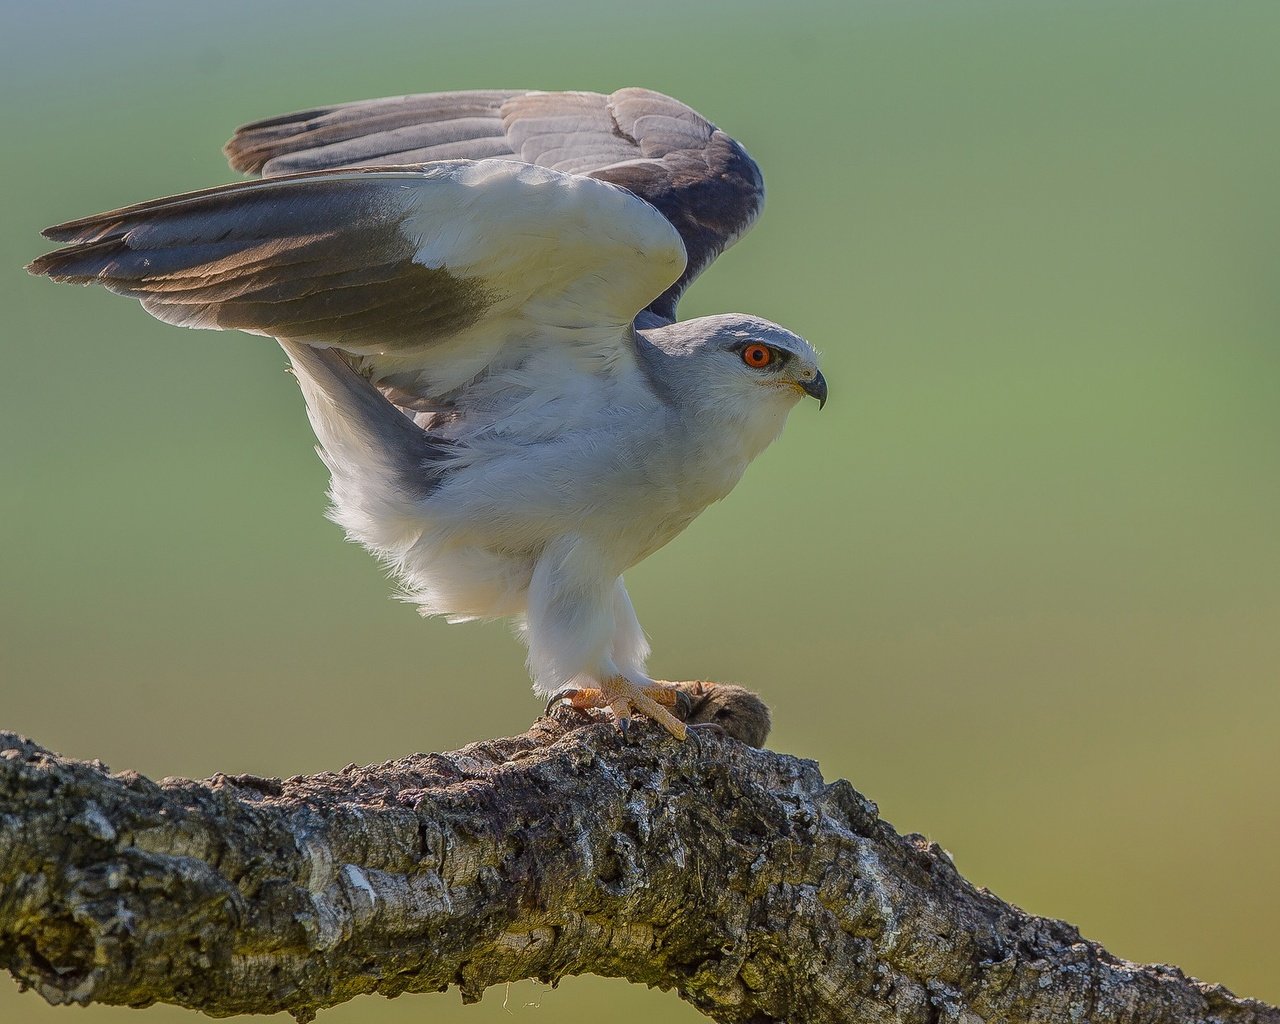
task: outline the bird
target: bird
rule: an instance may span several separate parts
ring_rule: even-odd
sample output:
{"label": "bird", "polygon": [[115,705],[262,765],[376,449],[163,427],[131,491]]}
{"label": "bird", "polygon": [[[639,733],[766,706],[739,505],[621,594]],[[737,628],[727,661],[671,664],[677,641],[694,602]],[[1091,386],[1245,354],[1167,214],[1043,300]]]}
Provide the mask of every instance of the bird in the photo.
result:
{"label": "bird", "polygon": [[320,107],[242,125],[223,148],[232,167],[251,178],[68,221],[43,232],[62,246],[32,261],[27,270],[62,283],[96,284],[137,300],[151,316],[180,327],[247,332],[276,339],[289,360],[329,475],[330,517],[377,558],[420,613],[451,621],[509,619],[525,645],[535,693],[579,710],[599,709],[623,728],[641,714],[683,740],[688,726],[670,710],[690,695],[645,673],[650,647],[624,584],[624,573],[677,536],[708,506],[726,496],[805,396],[825,405],[828,390],[814,347],[801,336],[758,316],[738,312],[678,320],[675,307],[691,282],[754,223],[764,203],[763,177],[743,146],[688,106],[651,89],[625,88],[610,93],[495,90],[419,94]]}

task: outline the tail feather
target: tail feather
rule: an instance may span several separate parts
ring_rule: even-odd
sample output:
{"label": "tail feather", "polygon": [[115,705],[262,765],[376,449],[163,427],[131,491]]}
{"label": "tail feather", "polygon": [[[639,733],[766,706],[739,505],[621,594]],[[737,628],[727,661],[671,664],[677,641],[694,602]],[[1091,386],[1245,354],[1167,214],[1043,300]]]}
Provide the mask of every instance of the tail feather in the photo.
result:
{"label": "tail feather", "polygon": [[305,344],[281,340],[301,388],[322,458],[331,471],[332,518],[345,528],[351,537],[393,563],[421,532],[424,522],[423,503],[446,479],[455,445],[421,428],[382,395],[372,383],[353,369],[337,349],[318,349]]}

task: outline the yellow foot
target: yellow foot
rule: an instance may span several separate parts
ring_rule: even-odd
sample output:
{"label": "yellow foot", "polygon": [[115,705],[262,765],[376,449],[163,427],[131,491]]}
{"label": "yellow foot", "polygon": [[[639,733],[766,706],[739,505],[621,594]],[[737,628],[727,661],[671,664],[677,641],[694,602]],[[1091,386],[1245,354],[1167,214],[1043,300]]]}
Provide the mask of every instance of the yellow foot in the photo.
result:
{"label": "yellow foot", "polygon": [[571,707],[581,710],[592,708],[609,708],[619,729],[626,730],[633,715],[638,711],[661,725],[675,738],[683,741],[688,733],[685,724],[667,708],[675,707],[687,714],[689,696],[670,684],[637,685],[622,677],[615,677],[602,682],[600,688],[565,688],[553,695],[547,706],[548,711],[562,701]]}

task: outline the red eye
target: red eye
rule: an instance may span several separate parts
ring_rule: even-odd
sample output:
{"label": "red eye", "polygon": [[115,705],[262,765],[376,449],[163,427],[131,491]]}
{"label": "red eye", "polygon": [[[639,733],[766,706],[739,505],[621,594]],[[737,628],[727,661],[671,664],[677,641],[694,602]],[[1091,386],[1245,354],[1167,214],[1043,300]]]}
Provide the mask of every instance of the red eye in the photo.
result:
{"label": "red eye", "polygon": [[754,343],[746,346],[742,351],[741,357],[748,366],[755,368],[762,368],[769,365],[773,358],[773,352],[766,346],[759,343]]}

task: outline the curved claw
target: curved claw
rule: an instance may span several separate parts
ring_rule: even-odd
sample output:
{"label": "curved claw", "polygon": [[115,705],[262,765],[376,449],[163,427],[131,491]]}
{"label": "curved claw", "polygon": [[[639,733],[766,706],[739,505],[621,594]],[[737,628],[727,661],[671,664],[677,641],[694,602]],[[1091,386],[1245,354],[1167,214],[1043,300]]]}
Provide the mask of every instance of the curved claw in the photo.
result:
{"label": "curved claw", "polygon": [[673,714],[682,721],[687,721],[693,710],[693,700],[691,696],[682,690],[675,690],[674,695],[674,705],[672,709]]}
{"label": "curved claw", "polygon": [[[562,701],[589,719],[589,708],[605,708],[609,710],[622,731],[626,732],[630,725],[622,724],[638,712],[655,721],[676,738],[683,740],[687,734],[683,719],[692,709],[690,696],[664,684],[635,684],[620,676],[602,681],[601,688],[565,687],[553,694],[546,707],[546,713],[550,714],[556,705]],[[668,705],[676,710],[675,714],[667,709]]]}
{"label": "curved claw", "polygon": [[728,732],[718,723],[710,722],[689,723],[688,728],[691,734],[714,735],[720,738],[728,738]]}
{"label": "curved claw", "polygon": [[581,689],[577,687],[564,687],[551,695],[544,710],[544,715],[550,715],[554,707],[562,701],[575,697],[581,693]]}

